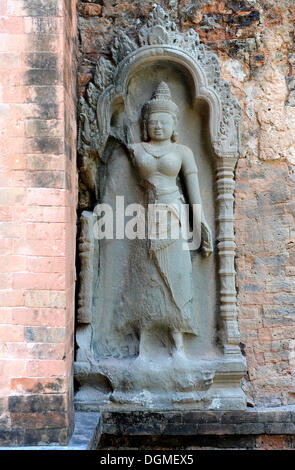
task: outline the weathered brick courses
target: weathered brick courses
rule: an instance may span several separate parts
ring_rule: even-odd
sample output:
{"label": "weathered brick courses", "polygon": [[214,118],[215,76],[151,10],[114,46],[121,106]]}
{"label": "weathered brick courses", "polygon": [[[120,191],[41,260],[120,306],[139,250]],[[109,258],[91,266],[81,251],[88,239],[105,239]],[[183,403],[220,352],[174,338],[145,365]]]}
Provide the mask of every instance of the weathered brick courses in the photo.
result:
{"label": "weathered brick courses", "polygon": [[[75,106],[75,71],[76,49],[75,2],[54,0],[4,0],[0,6],[0,108],[1,113],[0,206],[0,233],[0,402],[6,404],[0,420],[0,445],[24,445],[48,442],[66,443],[72,430],[73,413],[71,396],[72,376],[73,336],[65,337],[68,325],[73,324],[74,268],[75,208],[76,203],[75,136],[76,129]],[[68,164],[68,148],[70,148],[73,162]]]}

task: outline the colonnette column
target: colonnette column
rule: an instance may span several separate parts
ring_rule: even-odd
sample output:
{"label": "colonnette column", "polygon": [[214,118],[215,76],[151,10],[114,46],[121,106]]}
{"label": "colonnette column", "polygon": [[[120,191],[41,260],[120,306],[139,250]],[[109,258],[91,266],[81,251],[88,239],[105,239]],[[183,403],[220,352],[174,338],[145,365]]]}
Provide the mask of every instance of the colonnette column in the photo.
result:
{"label": "colonnette column", "polygon": [[220,273],[220,310],[222,326],[222,336],[224,351],[225,354],[234,354],[240,356],[240,338],[237,320],[237,308],[236,304],[237,300],[235,281],[235,274],[234,263],[235,253],[234,216],[234,194],[233,196],[235,186],[234,177],[234,171],[236,158],[229,157],[225,158],[218,156],[217,161],[218,227],[218,247],[220,258],[219,275]]}

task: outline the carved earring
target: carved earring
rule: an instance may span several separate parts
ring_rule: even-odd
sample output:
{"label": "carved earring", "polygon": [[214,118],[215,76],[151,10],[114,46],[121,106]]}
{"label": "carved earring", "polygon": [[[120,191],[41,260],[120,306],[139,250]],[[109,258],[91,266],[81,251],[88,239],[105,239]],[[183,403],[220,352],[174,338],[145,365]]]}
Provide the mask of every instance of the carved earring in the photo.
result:
{"label": "carved earring", "polygon": [[172,142],[176,142],[178,138],[178,134],[177,131],[174,130],[172,134],[171,139]]}
{"label": "carved earring", "polygon": [[146,120],[143,120],[143,141],[146,142],[148,141],[148,137],[147,126]]}

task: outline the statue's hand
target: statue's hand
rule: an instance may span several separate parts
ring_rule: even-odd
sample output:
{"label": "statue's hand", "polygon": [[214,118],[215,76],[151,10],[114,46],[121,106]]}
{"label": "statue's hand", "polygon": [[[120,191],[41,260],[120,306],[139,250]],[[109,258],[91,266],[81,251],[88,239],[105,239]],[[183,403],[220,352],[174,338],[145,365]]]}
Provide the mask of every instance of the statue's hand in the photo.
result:
{"label": "statue's hand", "polygon": [[201,246],[202,252],[205,257],[210,256],[213,251],[213,247],[211,231],[209,227],[206,222],[202,222],[201,225],[201,241],[202,239]]}

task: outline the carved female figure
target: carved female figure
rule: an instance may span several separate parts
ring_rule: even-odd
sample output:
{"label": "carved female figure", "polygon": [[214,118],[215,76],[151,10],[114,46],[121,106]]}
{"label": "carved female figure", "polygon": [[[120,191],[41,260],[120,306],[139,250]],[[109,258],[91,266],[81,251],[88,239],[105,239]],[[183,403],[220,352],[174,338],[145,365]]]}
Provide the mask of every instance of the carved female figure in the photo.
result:
{"label": "carved female figure", "polygon": [[[190,206],[201,207],[201,200],[196,162],[192,151],[184,145],[176,143],[176,126],[178,114],[178,106],[172,101],[169,86],[164,82],[160,82],[156,88],[150,101],[145,104],[142,111],[144,141],[130,145],[133,161],[143,182],[147,186],[150,195],[149,202],[168,210],[171,217],[170,230],[174,223],[181,224],[180,215],[181,207],[185,202],[184,198],[179,189],[176,180],[180,172],[182,173]],[[170,301],[160,308],[158,304],[147,295],[147,312],[143,312],[144,320],[141,324],[139,354],[143,356],[147,348],[149,331],[158,324],[164,326],[170,334],[174,348],[173,354],[184,355],[183,337],[184,333],[196,334],[196,321],[192,306],[193,295],[192,282],[192,266],[190,252],[183,249],[183,239],[167,236],[166,240],[162,238],[149,240],[149,252],[164,284],[169,293]],[[204,216],[203,210],[193,210],[193,222],[197,228],[201,226],[201,248],[204,255],[209,256],[212,251],[211,233]],[[159,234],[163,228],[158,221],[158,227],[152,227],[152,231],[157,228]]]}

